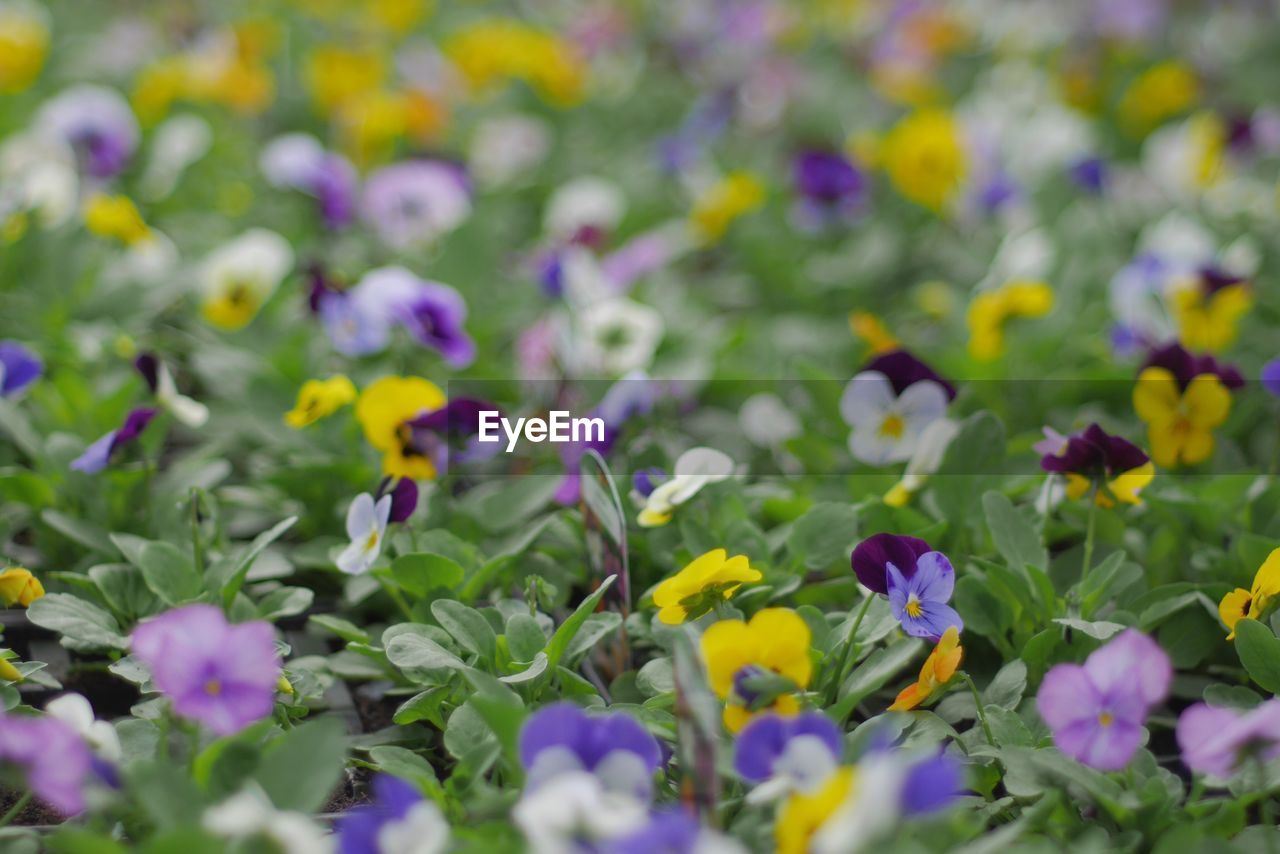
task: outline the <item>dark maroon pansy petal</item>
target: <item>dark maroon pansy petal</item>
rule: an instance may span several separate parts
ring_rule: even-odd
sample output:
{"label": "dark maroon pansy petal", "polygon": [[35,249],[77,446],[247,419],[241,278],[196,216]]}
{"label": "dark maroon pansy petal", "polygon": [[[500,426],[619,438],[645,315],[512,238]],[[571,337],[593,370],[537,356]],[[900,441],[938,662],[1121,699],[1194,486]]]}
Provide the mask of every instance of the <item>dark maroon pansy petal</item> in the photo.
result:
{"label": "dark maroon pansy petal", "polygon": [[1152,367],[1160,367],[1169,371],[1175,378],[1180,388],[1184,388],[1195,373],[1195,361],[1189,352],[1178,343],[1175,342],[1153,349],[1142,366],[1142,370]]}
{"label": "dark maroon pansy petal", "polygon": [[1234,285],[1243,283],[1245,279],[1221,269],[1213,267],[1206,267],[1200,271],[1201,289],[1205,295],[1212,295],[1225,288]]}
{"label": "dark maroon pansy petal", "polygon": [[156,392],[158,385],[158,375],[159,365],[157,357],[153,353],[145,352],[136,357],[134,361],[134,367],[143,378],[152,393]]}
{"label": "dark maroon pansy petal", "polygon": [[136,439],[158,412],[155,408],[134,408],[127,416],[122,426],[117,432],[113,444],[113,448],[119,447]]}
{"label": "dark maroon pansy petal", "polygon": [[445,434],[468,436],[479,434],[480,412],[500,412],[496,406],[486,401],[474,398],[460,397],[451,400],[443,407],[420,415],[407,423],[415,430],[427,430]]}
{"label": "dark maroon pansy petal", "polygon": [[942,386],[946,392],[949,400],[956,398],[956,389],[951,383],[943,378],[929,366],[905,350],[896,350],[876,356],[861,370],[880,372],[888,378],[896,394],[900,394],[911,385],[922,380],[931,380]]}
{"label": "dark maroon pansy petal", "polygon": [[864,540],[854,549],[851,558],[851,566],[861,584],[876,593],[887,594],[888,589],[887,566],[890,562],[908,578],[914,575],[918,558],[933,549],[926,541],[915,537],[880,532]]}
{"label": "dark maroon pansy petal", "polygon": [[392,502],[389,517],[389,522],[398,523],[406,521],[416,509],[419,497],[419,491],[415,481],[410,478],[401,478],[391,492]]}

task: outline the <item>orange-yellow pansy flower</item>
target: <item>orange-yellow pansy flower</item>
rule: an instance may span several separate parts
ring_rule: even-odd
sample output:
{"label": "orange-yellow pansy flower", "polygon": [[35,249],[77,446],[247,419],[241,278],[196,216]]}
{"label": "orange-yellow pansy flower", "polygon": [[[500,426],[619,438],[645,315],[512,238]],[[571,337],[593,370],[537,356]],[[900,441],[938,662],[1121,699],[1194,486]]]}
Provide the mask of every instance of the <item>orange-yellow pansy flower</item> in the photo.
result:
{"label": "orange-yellow pansy flower", "polygon": [[963,654],[958,627],[951,626],[945,632],[925,661],[919,673],[917,682],[903,689],[889,708],[890,711],[909,711],[927,700],[953,677],[959,667]]}

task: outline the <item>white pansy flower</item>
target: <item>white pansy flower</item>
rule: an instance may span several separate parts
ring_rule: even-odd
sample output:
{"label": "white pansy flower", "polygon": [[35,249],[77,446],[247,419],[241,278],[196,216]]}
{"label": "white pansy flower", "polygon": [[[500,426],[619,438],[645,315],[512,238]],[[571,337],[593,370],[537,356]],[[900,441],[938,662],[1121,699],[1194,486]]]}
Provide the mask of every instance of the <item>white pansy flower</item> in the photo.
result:
{"label": "white pansy flower", "polygon": [[7,139],[0,147],[0,223],[14,215],[29,212],[34,214],[42,226],[52,229],[64,223],[77,211],[80,184],[74,153],[67,145],[32,134],[17,134]]}
{"label": "white pansy flower", "polygon": [[765,448],[773,448],[801,434],[802,428],[799,419],[778,396],[770,393],[761,393],[752,396],[745,401],[739,411],[738,420],[745,436],[755,445]]}
{"label": "white pansy flower", "polygon": [[661,314],[655,309],[626,298],[616,298],[597,302],[585,308],[578,317],[580,329],[580,355],[584,368],[610,374],[622,374],[648,368],[665,331]]}
{"label": "white pansy flower", "polygon": [[551,145],[551,132],[546,122],[536,117],[517,113],[509,113],[481,120],[472,138],[469,156],[470,171],[483,186],[498,187],[518,179],[545,160]]}
{"label": "white pansy flower", "polygon": [[362,574],[368,571],[380,553],[391,509],[392,495],[385,495],[375,503],[372,494],[360,493],[349,506],[346,522],[346,530],[351,543],[339,556],[336,562],[339,569],[349,574]]}
{"label": "white pansy flower", "polygon": [[921,434],[915,450],[908,462],[903,477],[885,495],[884,501],[891,506],[904,506],[912,495],[922,489],[930,476],[939,468],[948,447],[959,431],[959,424],[954,420],[943,417],[935,420],[926,427]]}
{"label": "white pansy flower", "polygon": [[150,148],[150,158],[140,181],[141,196],[151,200],[158,200],[167,197],[173,190],[186,169],[206,155],[212,146],[213,134],[209,124],[205,119],[193,114],[182,114],[166,120],[155,130]]}
{"label": "white pansy flower", "polygon": [[80,735],[97,755],[113,763],[119,762],[122,756],[121,744],[115,729],[110,723],[96,719],[92,707],[87,699],[78,693],[67,693],[48,702],[45,707],[46,713],[64,722]]}
{"label": "white pansy flower", "polygon": [[172,375],[163,361],[157,360],[155,395],[160,404],[174,415],[177,420],[190,427],[197,428],[205,424],[209,416],[209,409],[202,403],[179,393]]}
{"label": "white pansy flower", "polygon": [[607,790],[595,775],[581,771],[569,771],[526,793],[513,809],[512,818],[525,835],[533,854],[561,854],[584,845],[609,840],[640,829],[648,820],[648,805],[625,794]]}
{"label": "white pansy flower", "polygon": [[547,232],[555,238],[568,239],[587,228],[605,231],[613,230],[621,219],[625,210],[625,199],[617,185],[605,179],[596,177],[581,177],[561,186],[549,200],[544,217],[544,225]]}
{"label": "white pansy flower", "polygon": [[667,523],[676,508],[692,499],[704,486],[727,479],[733,472],[733,460],[721,451],[705,447],[689,449],[676,460],[673,475],[654,489],[647,498],[644,507],[638,517],[638,523],[643,527],[656,527]]}
{"label": "white pansy flower", "polygon": [[384,854],[440,854],[447,849],[450,837],[451,829],[442,812],[434,801],[422,800],[410,808],[402,818],[385,823],[378,833],[378,850]]}
{"label": "white pansy flower", "polygon": [[948,398],[946,391],[940,384],[931,380],[919,380],[896,394],[890,381],[882,372],[866,371],[855,376],[846,387],[841,399],[840,408],[842,416],[852,429],[849,439],[849,448],[855,459],[873,466],[905,461],[912,456],[922,434],[931,423],[945,415]]}
{"label": "white pansy flower", "polygon": [[241,328],[251,320],[293,266],[294,254],[291,245],[281,235],[267,229],[253,228],[206,255],[199,274],[204,316],[212,325],[231,330]]}
{"label": "white pansy flower", "polygon": [[262,790],[255,786],[244,790],[209,808],[204,812],[202,823],[205,830],[215,835],[231,841],[258,839],[270,841],[284,854],[327,854],[334,849],[333,838],[302,813],[276,810]]}

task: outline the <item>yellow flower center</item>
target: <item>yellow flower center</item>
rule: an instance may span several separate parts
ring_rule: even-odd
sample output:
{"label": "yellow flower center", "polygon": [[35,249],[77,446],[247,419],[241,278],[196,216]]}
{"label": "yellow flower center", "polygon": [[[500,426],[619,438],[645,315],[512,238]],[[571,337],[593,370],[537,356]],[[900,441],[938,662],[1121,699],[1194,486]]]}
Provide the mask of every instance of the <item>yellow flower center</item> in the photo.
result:
{"label": "yellow flower center", "polygon": [[880,435],[884,437],[890,437],[896,439],[901,438],[905,429],[905,422],[903,418],[896,413],[890,413],[884,419],[880,427]]}
{"label": "yellow flower center", "polygon": [[913,594],[909,599],[906,605],[906,611],[908,615],[913,618],[919,618],[922,613],[922,606],[918,598]]}
{"label": "yellow flower center", "polygon": [[221,693],[222,687],[220,680],[216,678],[212,678],[207,680],[204,686],[205,692],[210,696],[217,696]]}
{"label": "yellow flower center", "polygon": [[378,543],[379,535],[376,530],[371,532],[366,540],[364,547],[366,551],[370,551],[376,547]]}
{"label": "yellow flower center", "polygon": [[1111,713],[1104,711],[1098,714],[1098,722],[1101,727],[1110,727],[1114,722],[1114,717]]}

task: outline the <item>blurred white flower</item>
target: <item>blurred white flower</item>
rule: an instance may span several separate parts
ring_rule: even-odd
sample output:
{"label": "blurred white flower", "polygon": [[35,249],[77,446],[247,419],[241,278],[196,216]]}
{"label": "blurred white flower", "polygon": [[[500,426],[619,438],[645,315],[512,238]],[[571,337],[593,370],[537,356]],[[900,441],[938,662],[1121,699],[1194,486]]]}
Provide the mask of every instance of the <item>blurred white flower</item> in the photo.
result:
{"label": "blurred white flower", "polygon": [[545,160],[551,148],[551,130],[545,121],[536,117],[517,113],[508,113],[487,118],[480,122],[473,135],[469,155],[469,165],[472,173],[480,184],[492,188],[501,186],[520,178]]}
{"label": "blurred white flower", "polygon": [[261,839],[272,842],[284,854],[326,854],[334,849],[333,838],[306,816],[297,812],[277,810],[260,788],[252,786],[205,810],[202,821],[205,830],[215,835],[231,841]]}
{"label": "blurred white flower", "polygon": [[362,493],[352,501],[347,513],[346,530],[351,543],[336,559],[337,567],[346,573],[355,575],[367,572],[380,554],[391,509],[392,498],[390,494],[382,496],[375,504],[372,494]]}
{"label": "blurred white flower", "polygon": [[45,707],[46,713],[66,723],[86,741],[95,754],[112,763],[118,763],[122,756],[121,744],[115,729],[109,722],[96,719],[92,707],[87,699],[78,693],[66,693],[48,702]]}
{"label": "blurred white flower", "polygon": [[293,266],[294,254],[291,246],[279,233],[255,227],[209,253],[201,266],[199,280],[203,298],[203,314],[208,321],[218,327],[230,330],[241,328],[250,321]]}
{"label": "blurred white flower", "polygon": [[933,380],[919,380],[896,394],[888,377],[876,371],[865,371],[855,376],[845,388],[840,404],[841,415],[852,428],[848,443],[852,455],[861,462],[875,466],[907,460],[912,456],[923,433],[930,424],[945,415],[948,398],[946,390]]}
{"label": "blurred white flower", "polygon": [[579,314],[580,339],[579,354],[583,366],[589,370],[597,370],[607,374],[622,374],[648,368],[663,335],[664,326],[661,314],[654,309],[626,298],[616,298],[597,302],[586,307]]}
{"label": "blurred white flower", "polygon": [[29,133],[13,135],[0,144],[0,223],[16,214],[33,213],[41,225],[47,228],[54,228],[66,222],[77,211],[79,196],[79,179],[73,151],[64,144]]}
{"label": "blurred white flower", "polygon": [[194,114],[181,114],[166,120],[154,132],[150,148],[150,158],[140,181],[140,192],[143,197],[152,200],[163,199],[171,193],[184,172],[189,167],[207,154],[212,145],[213,134],[208,121]]}
{"label": "blurred white flower", "polygon": [[531,851],[535,854],[561,854],[615,838],[643,827],[648,820],[648,805],[626,794],[607,790],[595,775],[580,771],[568,771],[525,793],[512,811],[512,819],[525,835]]}
{"label": "blurred white flower", "polygon": [[667,524],[676,508],[692,499],[704,486],[725,480],[733,473],[734,465],[733,460],[721,451],[706,447],[696,447],[685,452],[676,460],[672,476],[654,488],[645,500],[645,505],[638,517],[638,524],[642,527],[655,527]]}
{"label": "blurred white flower", "polygon": [[372,226],[382,241],[393,249],[404,250],[429,244],[461,225],[471,213],[470,187],[461,167],[446,162],[425,160],[411,160],[383,167],[369,175],[362,191],[360,206],[362,218]]}
{"label": "blurred white flower", "polygon": [[761,393],[752,396],[745,401],[739,411],[738,419],[744,435],[755,445],[765,448],[773,448],[801,434],[802,427],[798,418],[779,397],[771,393]]}
{"label": "blurred white flower", "polygon": [[625,200],[621,191],[613,182],[597,177],[581,177],[563,185],[554,193],[548,203],[544,217],[544,226],[549,235],[558,240],[569,240],[581,235],[583,231],[604,232],[612,231],[620,221],[625,211]]}

